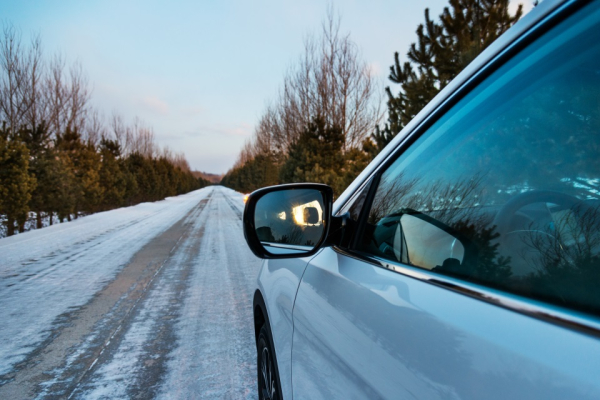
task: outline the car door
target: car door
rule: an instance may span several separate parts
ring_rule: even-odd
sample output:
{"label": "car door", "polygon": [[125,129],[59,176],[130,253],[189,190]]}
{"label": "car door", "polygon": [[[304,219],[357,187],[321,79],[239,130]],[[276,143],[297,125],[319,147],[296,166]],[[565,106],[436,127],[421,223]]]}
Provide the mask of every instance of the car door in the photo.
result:
{"label": "car door", "polygon": [[349,245],[324,248],[310,261],[302,277],[293,308],[292,386],[294,398],[391,399],[403,398],[438,399],[526,398],[533,399],[600,398],[600,160],[600,4],[567,6],[505,52],[456,93],[401,144],[394,156],[372,175],[372,182],[341,211],[351,210],[357,226]]}

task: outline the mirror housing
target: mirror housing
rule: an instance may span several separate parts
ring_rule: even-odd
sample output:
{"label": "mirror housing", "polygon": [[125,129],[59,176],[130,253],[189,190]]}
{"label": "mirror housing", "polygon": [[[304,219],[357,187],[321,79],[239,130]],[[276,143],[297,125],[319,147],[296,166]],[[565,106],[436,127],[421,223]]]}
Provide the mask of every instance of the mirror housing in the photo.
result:
{"label": "mirror housing", "polygon": [[333,219],[339,219],[332,217],[333,191],[328,185],[311,183],[298,183],[273,186],[259,189],[251,193],[246,201],[243,218],[243,228],[246,241],[251,250],[257,257],[265,259],[274,259],[304,257],[312,256],[325,245],[329,236]]}

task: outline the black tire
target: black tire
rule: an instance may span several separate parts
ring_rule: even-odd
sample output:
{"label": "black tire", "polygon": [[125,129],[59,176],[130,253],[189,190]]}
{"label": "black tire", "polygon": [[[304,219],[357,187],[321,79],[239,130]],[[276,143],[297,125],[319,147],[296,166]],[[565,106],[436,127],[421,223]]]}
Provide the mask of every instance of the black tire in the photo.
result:
{"label": "black tire", "polygon": [[260,330],[257,345],[257,376],[259,399],[262,400],[281,400],[279,379],[275,362],[274,352],[271,345],[272,342],[269,331],[266,325],[263,325]]}

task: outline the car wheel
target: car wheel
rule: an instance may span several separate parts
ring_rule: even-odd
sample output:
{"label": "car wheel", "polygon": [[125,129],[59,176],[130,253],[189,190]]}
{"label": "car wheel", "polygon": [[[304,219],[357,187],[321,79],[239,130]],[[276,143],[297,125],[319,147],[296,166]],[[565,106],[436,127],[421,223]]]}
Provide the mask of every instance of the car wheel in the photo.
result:
{"label": "car wheel", "polygon": [[279,378],[275,367],[274,354],[271,344],[270,334],[266,325],[263,325],[260,330],[257,346],[257,376],[259,396],[259,400],[280,400],[281,398],[278,392],[279,384]]}

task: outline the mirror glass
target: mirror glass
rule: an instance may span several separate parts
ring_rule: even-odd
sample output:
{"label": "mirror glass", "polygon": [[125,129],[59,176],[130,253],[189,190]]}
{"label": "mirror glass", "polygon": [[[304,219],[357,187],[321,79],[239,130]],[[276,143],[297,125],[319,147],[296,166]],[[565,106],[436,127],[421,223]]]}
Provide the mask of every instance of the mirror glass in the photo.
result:
{"label": "mirror glass", "polygon": [[456,237],[427,221],[414,215],[404,214],[400,219],[397,229],[400,233],[395,235],[395,247],[407,250],[408,264],[415,265],[423,268],[440,270],[462,266],[465,250],[463,244]]}
{"label": "mirror glass", "polygon": [[273,254],[301,254],[311,251],[320,241],[325,232],[324,221],[324,206],[323,195],[318,190],[310,189],[291,189],[268,193],[257,201],[254,216],[257,236],[267,251]]}

